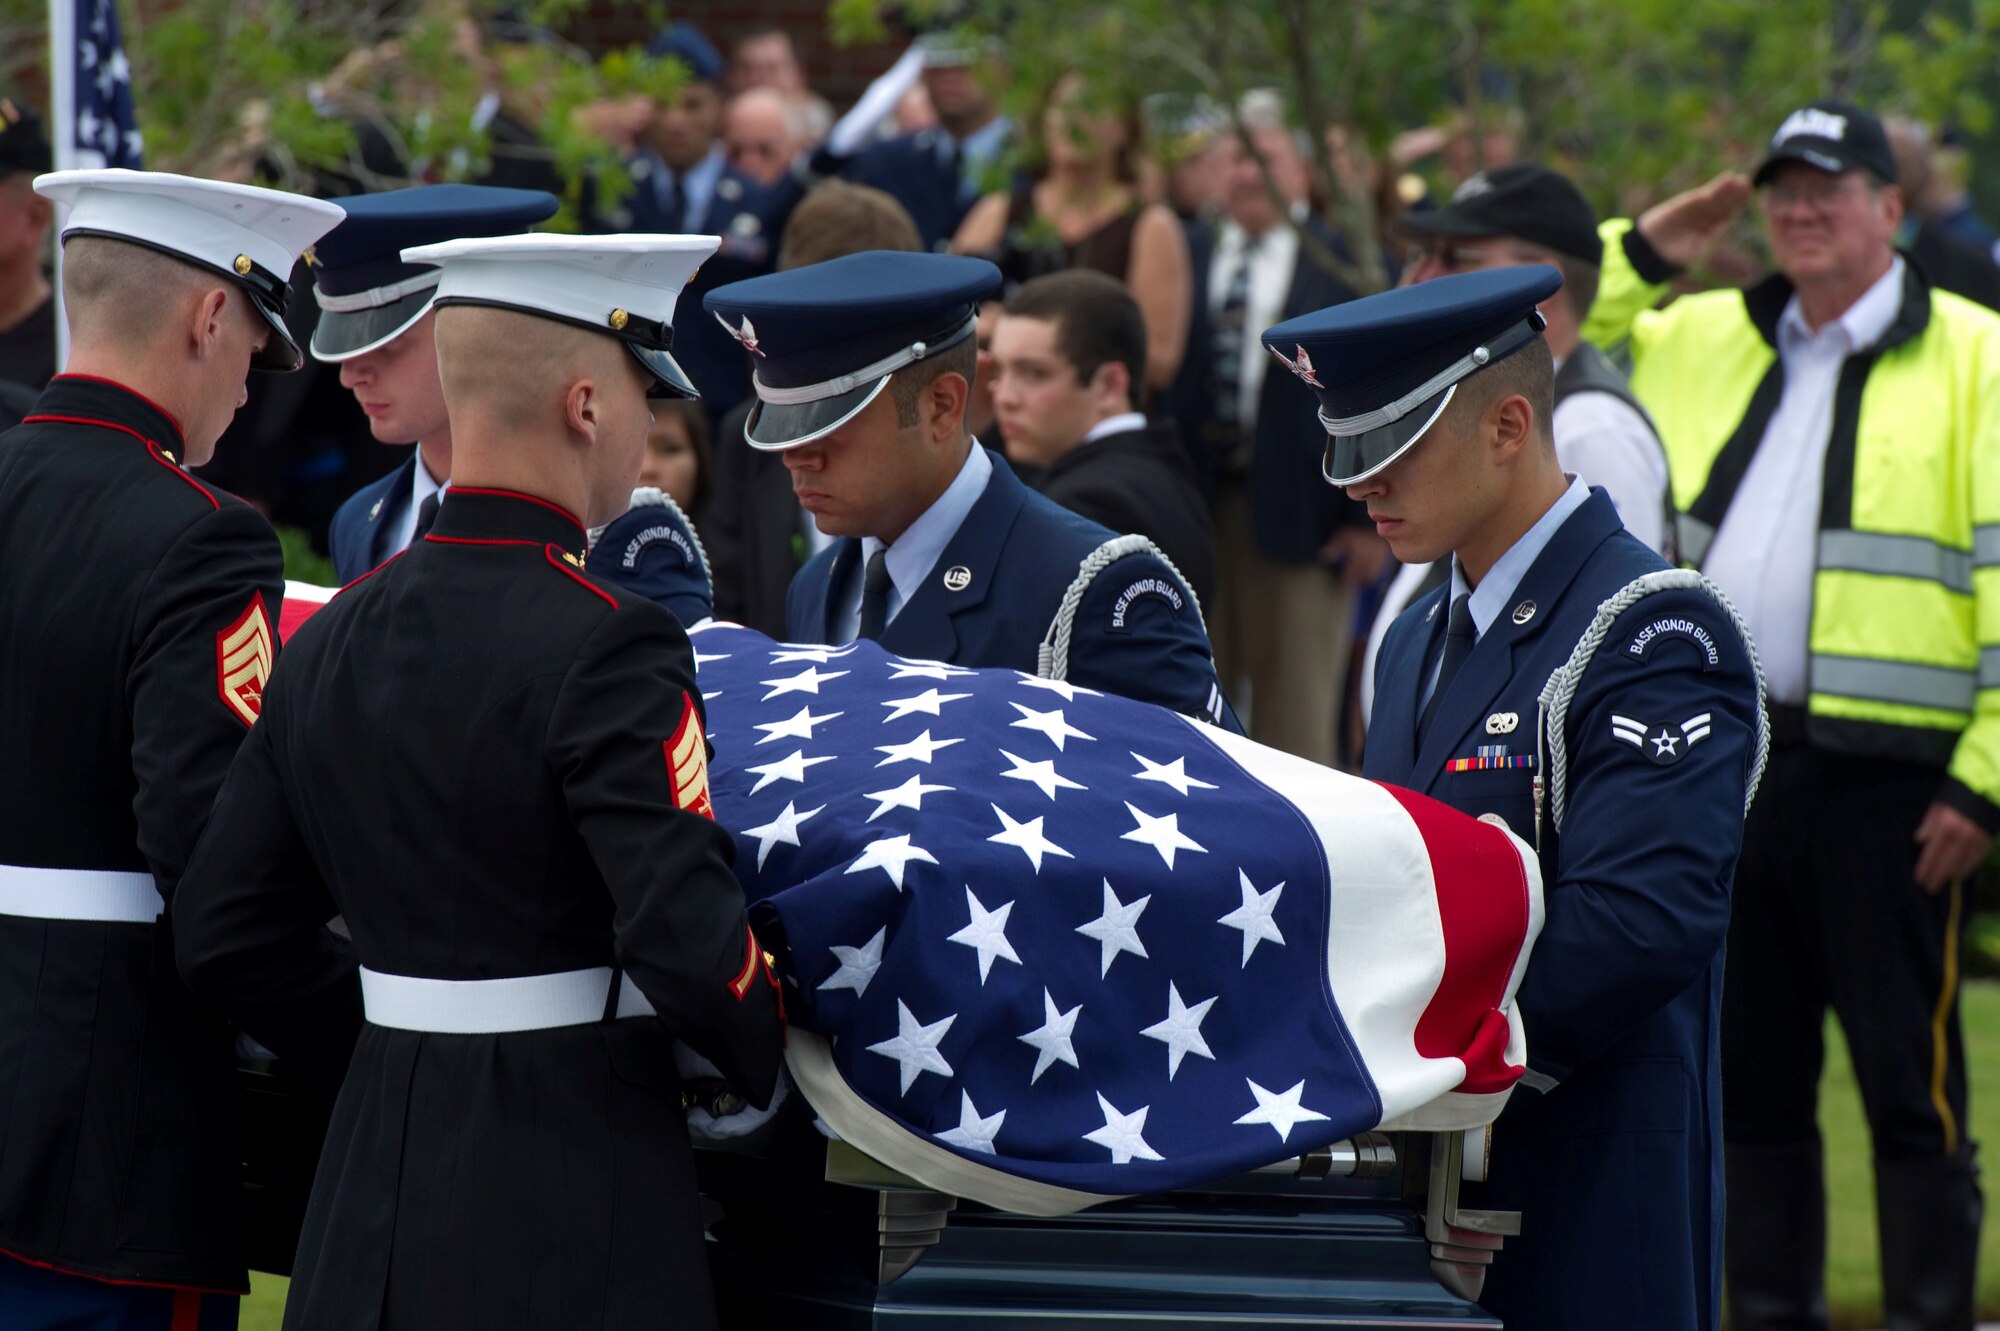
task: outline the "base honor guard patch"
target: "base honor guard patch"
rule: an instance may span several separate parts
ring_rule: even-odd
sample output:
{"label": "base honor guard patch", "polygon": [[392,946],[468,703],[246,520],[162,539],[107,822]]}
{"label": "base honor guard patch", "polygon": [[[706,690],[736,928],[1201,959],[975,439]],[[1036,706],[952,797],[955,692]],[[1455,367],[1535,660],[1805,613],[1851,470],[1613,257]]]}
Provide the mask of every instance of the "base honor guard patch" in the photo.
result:
{"label": "base honor guard patch", "polygon": [[255,593],[243,612],[230,626],[218,633],[216,651],[218,692],[222,701],[246,726],[254,724],[261,713],[262,692],[274,665],[273,640],[261,593]]}
{"label": "base honor guard patch", "polygon": [[1614,714],[1611,719],[1612,734],[1615,739],[1637,749],[1656,765],[1668,765],[1678,762],[1688,751],[1711,734],[1712,713],[1702,713],[1675,725],[1652,726],[1636,719]]}
{"label": "base honor guard patch", "polygon": [[1532,769],[1536,762],[1533,754],[1510,755],[1506,745],[1483,745],[1478,747],[1474,756],[1452,759],[1447,762],[1446,770],[1453,773],[1470,771]]}
{"label": "base honor guard patch", "polygon": [[673,735],[664,745],[668,770],[672,785],[674,802],[677,808],[715,819],[708,775],[707,748],[698,713],[692,699],[684,695],[684,711]]}

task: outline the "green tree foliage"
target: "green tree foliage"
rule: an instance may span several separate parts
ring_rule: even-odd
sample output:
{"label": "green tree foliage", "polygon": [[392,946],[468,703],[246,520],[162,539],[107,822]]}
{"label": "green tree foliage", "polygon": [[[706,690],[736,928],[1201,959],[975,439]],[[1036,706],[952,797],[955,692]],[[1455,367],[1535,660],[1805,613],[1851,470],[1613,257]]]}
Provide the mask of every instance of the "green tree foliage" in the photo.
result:
{"label": "green tree foliage", "polygon": [[[686,71],[675,61],[651,61],[635,48],[591,54],[556,37],[589,0],[542,0],[526,5],[495,0],[123,0],[120,13],[133,69],[135,101],[149,168],[305,189],[331,176],[374,190],[428,181],[478,179],[491,168],[496,151],[540,155],[552,163],[565,185],[565,208],[556,225],[573,225],[585,188],[616,195],[627,187],[613,123],[634,124],[639,100],[672,98]],[[0,69],[46,70],[46,0],[0,0]],[[505,115],[534,131],[536,146],[497,145],[481,104],[495,94]],[[391,149],[362,155],[363,134]],[[657,4],[622,4],[657,19]]]}
{"label": "green tree foliage", "polygon": [[[1393,151],[1429,136],[1458,150],[1408,164],[1446,191],[1500,133],[1516,139],[1519,156],[1564,168],[1582,184],[1600,210],[1625,212],[1733,166],[1746,168],[1786,111],[1815,96],[1840,95],[1877,109],[1984,130],[1992,117],[1978,87],[2000,49],[2000,0],[1957,0],[1919,5],[1881,0],[1252,0],[973,0],[950,9],[969,29],[1001,39],[1007,67],[998,92],[1017,115],[1030,116],[1055,79],[1069,69],[1082,70],[1095,94],[1121,105],[1158,94],[1199,95],[1228,112],[1249,89],[1274,89],[1312,144],[1315,199],[1359,262],[1348,263],[1316,246],[1314,257],[1366,289],[1380,286],[1375,204],[1368,168],[1343,167],[1341,148],[1359,144],[1384,192],[1405,168]],[[837,37],[859,41],[884,36],[886,9],[875,0],[830,0],[829,21]],[[940,17],[941,3],[897,4],[905,20]]]}

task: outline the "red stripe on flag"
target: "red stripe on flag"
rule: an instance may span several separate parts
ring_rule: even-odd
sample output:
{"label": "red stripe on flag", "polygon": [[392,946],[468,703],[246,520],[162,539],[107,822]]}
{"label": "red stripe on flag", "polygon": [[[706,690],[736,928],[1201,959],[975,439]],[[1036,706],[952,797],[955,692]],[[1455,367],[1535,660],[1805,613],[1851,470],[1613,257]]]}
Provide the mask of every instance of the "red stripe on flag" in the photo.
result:
{"label": "red stripe on flag", "polygon": [[1385,785],[1417,826],[1430,860],[1445,946],[1445,973],[1415,1029],[1415,1049],[1426,1058],[1461,1058],[1468,1070],[1457,1091],[1474,1094],[1498,1092],[1511,1087],[1525,1069],[1505,1061],[1510,1025],[1499,1007],[1515,964],[1526,941],[1530,906],[1526,879],[1516,847],[1500,829],[1474,821],[1439,802],[1406,789]]}

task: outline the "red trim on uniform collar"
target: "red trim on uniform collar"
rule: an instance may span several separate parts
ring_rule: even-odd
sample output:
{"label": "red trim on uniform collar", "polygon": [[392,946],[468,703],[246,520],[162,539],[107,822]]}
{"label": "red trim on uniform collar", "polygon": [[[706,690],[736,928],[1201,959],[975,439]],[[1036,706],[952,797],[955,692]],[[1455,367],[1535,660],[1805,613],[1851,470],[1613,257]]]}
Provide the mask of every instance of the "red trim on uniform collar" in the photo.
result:
{"label": "red trim on uniform collar", "polygon": [[587,528],[576,516],[561,506],[540,497],[509,489],[450,485],[443,493],[447,495],[455,493],[459,494],[509,498],[536,504],[558,514],[575,526],[580,533],[587,533]]}
{"label": "red trim on uniform collar", "polygon": [[549,564],[607,603],[614,612],[620,608],[617,600],[576,569],[567,564],[559,555],[558,547],[548,544],[544,549],[545,558]]}
{"label": "red trim on uniform collar", "polygon": [[140,441],[153,459],[196,490],[215,509],[219,510],[220,504],[211,490],[162,453],[157,443],[128,426],[95,418],[41,413],[24,417],[22,423],[59,423],[81,425],[124,433]]}
{"label": "red trim on uniform collar", "polygon": [[177,416],[143,394],[120,382],[98,376],[78,373],[66,372],[53,377],[58,380],[72,380],[99,384],[118,389],[141,401],[167,419],[173,426],[180,438],[180,442],[185,448],[185,429]]}

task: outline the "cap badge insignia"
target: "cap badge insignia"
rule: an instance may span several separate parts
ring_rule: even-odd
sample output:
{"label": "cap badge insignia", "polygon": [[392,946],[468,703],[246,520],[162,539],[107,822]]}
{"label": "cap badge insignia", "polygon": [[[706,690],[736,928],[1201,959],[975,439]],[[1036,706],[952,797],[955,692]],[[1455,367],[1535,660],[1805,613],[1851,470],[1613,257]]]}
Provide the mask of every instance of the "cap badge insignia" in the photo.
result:
{"label": "cap badge insignia", "polygon": [[616,308],[608,315],[608,322],[611,328],[618,331],[624,330],[628,325],[630,316],[623,308]]}
{"label": "cap badge insignia", "polygon": [[222,703],[246,726],[253,725],[260,715],[263,689],[273,667],[275,654],[271,632],[261,593],[255,593],[239,617],[216,635],[217,690]]}
{"label": "cap badge insignia", "polygon": [[1321,389],[1325,387],[1317,377],[1315,369],[1309,355],[1302,345],[1295,345],[1296,359],[1287,358],[1273,347],[1273,355],[1288,369],[1310,387]]}
{"label": "cap badge insignia", "polygon": [[973,580],[971,570],[965,565],[952,566],[945,574],[943,581],[947,590],[957,592],[965,590]]}
{"label": "cap badge insignia", "polygon": [[715,316],[720,324],[750,353],[761,358],[766,357],[766,353],[760,348],[758,336],[750,319],[746,315],[741,321],[740,327],[733,327],[723,315],[718,312]]}
{"label": "cap badge insignia", "polygon": [[234,272],[242,276],[247,276],[252,272],[254,265],[250,257],[245,254],[238,254],[233,261]]}
{"label": "cap badge insignia", "polygon": [[1611,718],[1612,738],[1636,749],[1656,765],[1670,765],[1676,763],[1690,750],[1709,736],[1712,730],[1712,713],[1702,713],[1684,721],[1677,726],[1663,724],[1655,727],[1635,719],[1615,714]]}
{"label": "cap badge insignia", "polygon": [[1839,142],[1843,141],[1848,117],[1820,109],[1807,107],[1793,112],[1781,125],[1771,141],[1774,147],[1798,136],[1816,137]]}
{"label": "cap badge insignia", "polygon": [[322,265],[316,254],[316,247],[308,246],[300,255],[301,261],[309,268],[316,268]]}

